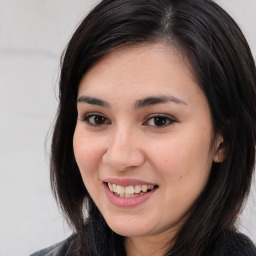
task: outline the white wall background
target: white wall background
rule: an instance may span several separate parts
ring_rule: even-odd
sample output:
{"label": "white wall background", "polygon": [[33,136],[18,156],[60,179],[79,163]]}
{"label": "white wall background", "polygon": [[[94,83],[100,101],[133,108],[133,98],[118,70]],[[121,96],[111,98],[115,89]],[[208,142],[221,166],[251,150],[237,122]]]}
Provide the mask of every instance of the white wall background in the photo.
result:
{"label": "white wall background", "polygon": [[[48,153],[45,154],[44,147],[45,139],[53,121],[57,105],[56,90],[58,77],[59,57],[72,33],[79,22],[98,0],[0,0],[0,256],[7,256],[28,255],[32,252],[66,238],[70,232],[57,208],[50,192],[48,160]],[[219,0],[218,2],[236,19],[245,33],[253,51],[256,57],[256,18],[254,10],[256,10],[256,0]],[[240,221],[240,229],[256,242],[256,188],[249,199],[244,212]]]}

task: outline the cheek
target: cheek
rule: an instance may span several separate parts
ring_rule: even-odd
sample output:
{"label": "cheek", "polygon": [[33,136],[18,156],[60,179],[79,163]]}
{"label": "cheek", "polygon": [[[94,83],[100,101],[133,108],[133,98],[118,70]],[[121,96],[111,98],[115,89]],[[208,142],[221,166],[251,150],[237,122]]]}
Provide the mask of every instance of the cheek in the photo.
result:
{"label": "cheek", "polygon": [[188,138],[184,138],[181,140],[170,140],[170,142],[163,147],[160,145],[156,147],[156,152],[159,152],[155,155],[154,162],[154,167],[155,169],[161,177],[161,182],[163,190],[162,199],[164,203],[162,207],[166,210],[163,214],[163,218],[168,219],[171,215],[174,220],[179,220],[187,211],[198,197],[206,185],[209,176],[211,165],[209,159],[209,146],[208,140],[203,141],[195,140]]}
{"label": "cheek", "polygon": [[[212,155],[210,151],[211,142],[211,138],[210,133],[205,133],[209,135],[202,136],[196,136],[196,133],[189,133],[195,136],[184,135],[184,133],[180,136],[168,139],[168,143],[161,142],[154,145],[154,156],[152,159],[152,163],[157,171],[158,170],[160,174],[164,180],[171,180],[174,182],[184,182],[184,178],[185,179],[191,178],[191,181],[198,179],[200,181],[204,180],[208,177],[211,166],[212,160]],[[150,148],[150,145],[147,146]]]}
{"label": "cheek", "polygon": [[100,181],[99,178],[99,171],[101,163],[102,156],[104,153],[104,148],[102,144],[102,141],[98,140],[92,136],[88,135],[82,131],[80,133],[79,128],[77,128],[74,134],[73,142],[73,146],[75,158],[82,177],[83,182],[87,190],[94,201],[97,205],[98,192],[97,189],[99,186]]}
{"label": "cheek", "polygon": [[73,141],[73,146],[75,158],[80,171],[83,178],[85,181],[84,176],[89,176],[97,174],[98,165],[101,163],[101,160],[104,149],[103,149],[101,144],[96,140],[93,139],[92,136],[87,135],[79,131],[79,127],[75,131]]}

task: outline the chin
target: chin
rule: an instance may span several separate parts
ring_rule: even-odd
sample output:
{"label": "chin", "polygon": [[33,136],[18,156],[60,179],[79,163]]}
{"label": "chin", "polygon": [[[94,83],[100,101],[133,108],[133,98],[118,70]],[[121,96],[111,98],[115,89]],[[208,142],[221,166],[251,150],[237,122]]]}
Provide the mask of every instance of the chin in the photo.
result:
{"label": "chin", "polygon": [[145,223],[146,224],[138,223],[137,220],[135,224],[134,219],[130,221],[126,219],[123,217],[120,221],[118,220],[106,220],[107,223],[110,228],[116,233],[122,236],[127,237],[133,237],[142,236],[146,235],[150,233],[150,229],[149,225]]}
{"label": "chin", "polygon": [[116,233],[122,236],[127,237],[137,237],[146,235],[150,232],[149,231],[144,229],[144,228],[127,226],[127,225],[122,226],[118,225],[113,225],[109,227]]}

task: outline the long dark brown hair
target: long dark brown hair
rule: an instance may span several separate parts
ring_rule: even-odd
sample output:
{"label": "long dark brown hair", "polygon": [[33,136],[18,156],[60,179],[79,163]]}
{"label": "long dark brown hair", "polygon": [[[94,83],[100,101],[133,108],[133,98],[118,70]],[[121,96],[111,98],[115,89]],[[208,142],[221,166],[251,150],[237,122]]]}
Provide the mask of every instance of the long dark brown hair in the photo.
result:
{"label": "long dark brown hair", "polygon": [[[255,161],[256,127],[256,76],[255,63],[245,37],[235,22],[227,13],[211,0],[103,0],[89,13],[79,26],[72,37],[62,57],[59,93],[59,106],[52,140],[51,163],[51,183],[54,194],[66,218],[77,234],[76,246],[74,255],[125,255],[122,237],[113,233],[107,225],[88,193],[82,181],[74,156],[72,141],[77,119],[76,101],[79,82],[88,69],[93,63],[104,55],[118,48],[144,42],[150,43],[162,42],[178,49],[189,60],[194,76],[207,98],[209,103],[215,132],[221,132],[224,137],[227,154],[223,163],[213,163],[211,172],[207,185],[189,211],[186,221],[175,237],[175,245],[167,251],[167,255],[184,256],[191,256],[210,255],[211,250],[227,232],[233,229],[236,220],[241,211],[245,199],[249,192]],[[88,216],[83,212],[87,206]]]}

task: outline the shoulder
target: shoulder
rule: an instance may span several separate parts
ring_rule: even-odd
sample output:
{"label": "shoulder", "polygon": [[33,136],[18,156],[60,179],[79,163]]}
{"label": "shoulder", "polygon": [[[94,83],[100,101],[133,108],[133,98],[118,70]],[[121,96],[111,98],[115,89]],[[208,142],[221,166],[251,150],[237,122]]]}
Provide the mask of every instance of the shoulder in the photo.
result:
{"label": "shoulder", "polygon": [[256,248],[252,241],[246,236],[243,234],[236,232],[230,232],[224,236],[217,249],[215,254],[213,255],[224,256],[228,256],[226,255],[233,256],[256,256]]}
{"label": "shoulder", "polygon": [[74,240],[74,236],[73,235],[62,241],[57,243],[51,246],[44,249],[42,249],[30,255],[31,256],[66,256],[70,255],[69,253],[69,249],[71,245],[73,240]]}

